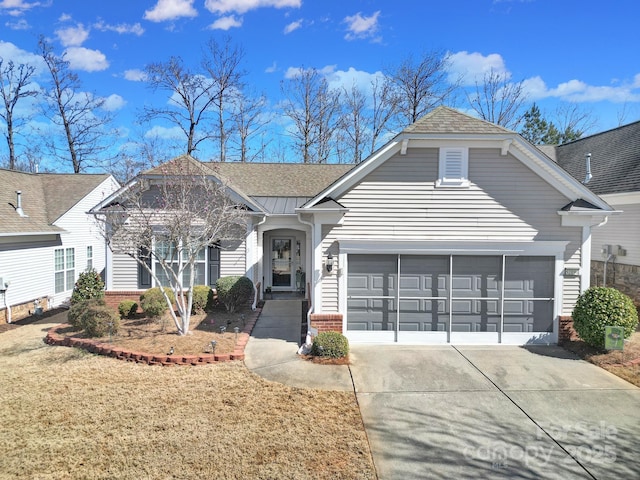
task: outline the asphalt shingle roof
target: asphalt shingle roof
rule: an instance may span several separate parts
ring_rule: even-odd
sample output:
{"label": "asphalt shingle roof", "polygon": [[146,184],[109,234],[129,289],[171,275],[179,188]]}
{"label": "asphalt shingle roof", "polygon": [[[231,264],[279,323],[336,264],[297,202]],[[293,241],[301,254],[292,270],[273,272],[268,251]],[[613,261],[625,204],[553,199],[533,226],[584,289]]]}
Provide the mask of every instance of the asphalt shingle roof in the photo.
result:
{"label": "asphalt shingle roof", "polygon": [[[0,169],[0,234],[48,232],[59,232],[62,230],[52,224],[109,176],[106,174],[52,174],[46,173],[36,174]],[[10,204],[17,205],[17,190],[21,191],[22,208],[27,217],[21,217]]]}
{"label": "asphalt shingle roof", "polygon": [[556,147],[556,162],[578,180],[582,182],[585,178],[586,168],[585,158],[587,153],[591,153],[591,167],[592,179],[587,185],[593,192],[600,195],[607,194],[640,191],[640,121],[633,123],[564,144]]}
{"label": "asphalt shingle roof", "polygon": [[413,124],[404,129],[402,133],[434,134],[432,133],[455,134],[459,133],[472,134],[513,134],[514,132],[505,128],[477,118],[470,116],[448,107],[440,106],[419,119]]}

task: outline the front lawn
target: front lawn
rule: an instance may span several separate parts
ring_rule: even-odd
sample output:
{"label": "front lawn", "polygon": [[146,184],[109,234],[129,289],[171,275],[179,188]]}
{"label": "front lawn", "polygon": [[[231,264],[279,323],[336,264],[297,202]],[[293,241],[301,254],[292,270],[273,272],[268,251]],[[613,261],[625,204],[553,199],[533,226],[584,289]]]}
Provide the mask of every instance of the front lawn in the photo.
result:
{"label": "front lawn", "polygon": [[158,479],[363,479],[375,477],[366,437],[354,394],[292,388],[263,380],[247,370],[241,362],[228,362],[195,367],[151,367],[95,355],[73,348],[47,346],[42,340],[51,323],[45,320],[0,334],[0,435],[3,440],[3,450],[0,459],[0,478],[103,479],[112,478]]}

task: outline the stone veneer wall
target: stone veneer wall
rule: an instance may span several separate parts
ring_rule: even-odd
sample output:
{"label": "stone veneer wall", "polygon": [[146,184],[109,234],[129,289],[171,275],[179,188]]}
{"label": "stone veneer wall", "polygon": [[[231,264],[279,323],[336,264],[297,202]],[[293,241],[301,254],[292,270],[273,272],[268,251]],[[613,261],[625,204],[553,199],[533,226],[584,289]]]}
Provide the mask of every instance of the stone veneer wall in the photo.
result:
{"label": "stone veneer wall", "polygon": [[[35,311],[35,303],[36,299],[17,305],[11,305],[11,320],[14,322],[29,316]],[[7,323],[8,317],[8,310],[4,306],[0,310],[0,323]],[[49,310],[48,299],[47,297],[42,297],[38,299],[43,310],[43,312]]]}
{"label": "stone veneer wall", "polygon": [[[607,265],[607,282],[606,286],[616,288],[630,297],[635,302],[636,306],[640,305],[640,267],[616,262],[609,262]],[[591,261],[591,286],[603,286],[604,270],[604,261]]]}

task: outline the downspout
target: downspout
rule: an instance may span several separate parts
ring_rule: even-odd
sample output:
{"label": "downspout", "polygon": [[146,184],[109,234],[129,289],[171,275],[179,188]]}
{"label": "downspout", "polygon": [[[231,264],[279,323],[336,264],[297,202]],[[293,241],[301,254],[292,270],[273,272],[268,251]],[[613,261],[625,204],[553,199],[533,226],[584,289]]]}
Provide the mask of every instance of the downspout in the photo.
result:
{"label": "downspout", "polygon": [[0,286],[0,291],[3,295],[4,305],[7,311],[7,316],[6,320],[8,324],[12,323],[12,314],[11,307],[7,301],[7,295],[8,283],[3,284],[5,285]]}
{"label": "downspout", "polygon": [[[311,270],[312,274],[311,276],[313,284],[313,288],[310,288],[309,296],[310,302],[309,308],[307,312],[307,322],[308,330],[305,338],[305,342],[298,351],[298,354],[302,354],[309,350],[312,343],[310,327],[311,329],[311,322],[310,317],[314,310],[315,300],[315,274],[314,255],[311,253]],[[306,225],[310,226],[310,232],[311,238],[313,241],[314,227],[314,223],[303,220],[300,213],[298,213],[298,221]],[[311,250],[313,253],[313,248]]]}

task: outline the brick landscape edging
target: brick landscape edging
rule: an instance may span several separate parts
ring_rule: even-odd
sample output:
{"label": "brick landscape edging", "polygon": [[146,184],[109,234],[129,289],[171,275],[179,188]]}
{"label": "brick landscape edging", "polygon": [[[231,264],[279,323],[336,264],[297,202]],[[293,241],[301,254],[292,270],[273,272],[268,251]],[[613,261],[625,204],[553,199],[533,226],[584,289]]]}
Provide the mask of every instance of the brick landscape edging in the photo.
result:
{"label": "brick landscape edging", "polygon": [[243,330],[238,336],[233,353],[219,354],[206,353],[195,355],[159,355],[133,351],[97,340],[66,337],[58,334],[58,329],[68,328],[70,324],[62,324],[52,327],[48,332],[44,340],[48,345],[82,348],[92,353],[132,362],[151,365],[173,366],[178,365],[190,365],[194,366],[234,360],[244,360],[245,356],[244,350],[262,309],[258,308],[249,314]]}

